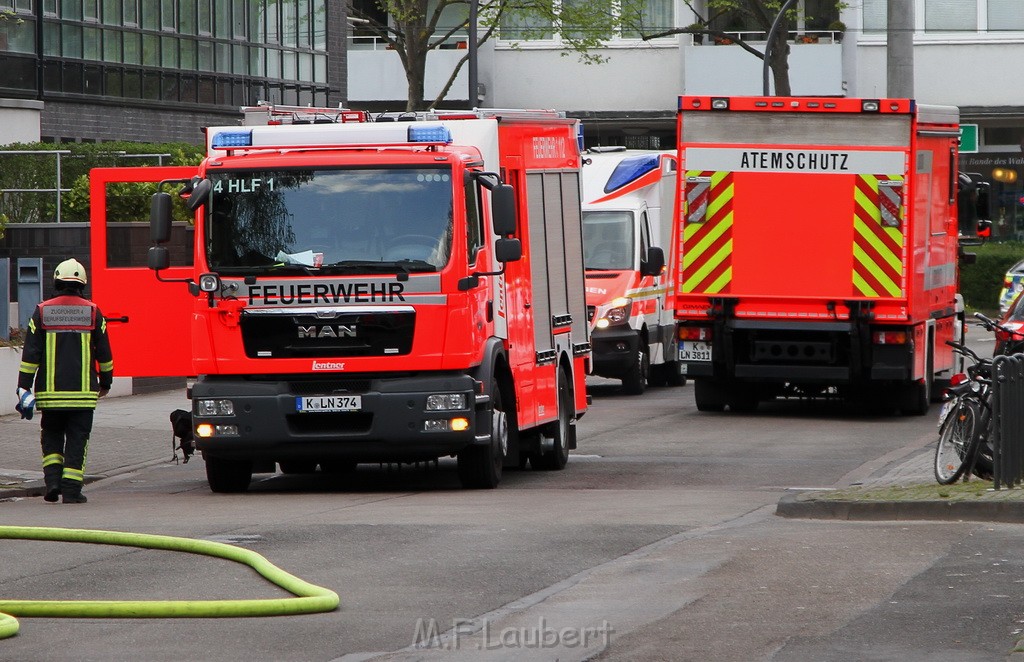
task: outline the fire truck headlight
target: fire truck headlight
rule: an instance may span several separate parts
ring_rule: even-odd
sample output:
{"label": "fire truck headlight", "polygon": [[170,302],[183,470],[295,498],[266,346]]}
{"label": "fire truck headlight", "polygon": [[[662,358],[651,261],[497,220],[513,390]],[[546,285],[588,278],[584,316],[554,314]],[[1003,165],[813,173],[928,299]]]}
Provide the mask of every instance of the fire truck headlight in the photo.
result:
{"label": "fire truck headlight", "polygon": [[426,410],[431,411],[466,410],[466,394],[462,393],[449,393],[447,394],[432,394],[427,397],[426,404]]}
{"label": "fire truck headlight", "polygon": [[199,275],[199,289],[203,292],[217,292],[220,288],[220,280],[217,274],[209,273]]}
{"label": "fire truck headlight", "polygon": [[195,404],[195,413],[200,416],[229,416],[234,415],[234,409],[232,400],[220,399],[218,400],[197,400]]}

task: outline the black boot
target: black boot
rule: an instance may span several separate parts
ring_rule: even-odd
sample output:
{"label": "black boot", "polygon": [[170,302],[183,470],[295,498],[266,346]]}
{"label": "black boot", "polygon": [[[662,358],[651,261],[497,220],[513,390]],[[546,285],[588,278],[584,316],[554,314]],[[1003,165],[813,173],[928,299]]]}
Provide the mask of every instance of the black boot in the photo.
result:
{"label": "black boot", "polygon": [[87,503],[87,498],[82,492],[82,482],[64,478],[60,481],[60,490],[63,503]]}
{"label": "black boot", "polygon": [[60,487],[63,468],[60,464],[51,464],[43,468],[45,487],[44,501],[53,503],[57,502],[60,495],[61,487]]}

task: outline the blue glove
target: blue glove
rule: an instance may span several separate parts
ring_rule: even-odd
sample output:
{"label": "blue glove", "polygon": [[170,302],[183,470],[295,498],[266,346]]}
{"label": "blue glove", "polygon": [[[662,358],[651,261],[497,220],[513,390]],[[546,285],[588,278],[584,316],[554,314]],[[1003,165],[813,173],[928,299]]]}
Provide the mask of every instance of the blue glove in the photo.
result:
{"label": "blue glove", "polygon": [[18,388],[17,391],[19,401],[15,408],[21,415],[22,419],[31,419],[34,413],[35,401],[35,396],[29,389]]}

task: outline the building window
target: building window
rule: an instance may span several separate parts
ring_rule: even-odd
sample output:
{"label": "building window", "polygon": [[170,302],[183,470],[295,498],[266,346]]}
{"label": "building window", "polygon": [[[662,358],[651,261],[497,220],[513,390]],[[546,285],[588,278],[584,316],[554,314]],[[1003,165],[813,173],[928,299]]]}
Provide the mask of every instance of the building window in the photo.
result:
{"label": "building window", "polygon": [[1005,30],[1016,31],[1024,31],[1024,8],[1022,8],[1020,0],[988,0],[987,14],[988,26],[989,31],[1001,31]]}
{"label": "building window", "polygon": [[[916,27],[918,31],[953,33],[977,33],[1009,31],[1024,31],[1024,15],[1021,0],[915,0],[915,8],[917,16]],[[863,0],[862,11],[862,23],[865,33],[885,33],[887,28],[887,0]]]}
{"label": "building window", "polygon": [[[618,39],[639,39],[643,34],[659,32],[673,27],[675,23],[673,0],[643,0],[642,7],[633,15],[620,15],[621,4],[613,0],[557,0],[556,8],[560,13],[560,21],[556,26],[547,17],[518,13],[513,15],[505,14],[501,17],[499,27],[499,38],[504,41],[546,41],[556,40],[559,33],[573,39],[595,38],[613,42]],[[610,26],[599,33],[588,34],[583,31],[581,17],[590,15],[597,12],[621,18],[622,30],[616,30]]]}
{"label": "building window", "polygon": [[924,25],[925,31],[932,32],[977,31],[977,5],[975,0],[925,0],[925,16]]}

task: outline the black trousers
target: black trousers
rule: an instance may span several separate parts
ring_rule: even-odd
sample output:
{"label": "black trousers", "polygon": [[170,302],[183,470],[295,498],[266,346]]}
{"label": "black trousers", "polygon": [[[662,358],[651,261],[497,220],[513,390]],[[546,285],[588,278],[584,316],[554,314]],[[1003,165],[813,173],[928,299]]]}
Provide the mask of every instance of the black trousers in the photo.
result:
{"label": "black trousers", "polygon": [[83,478],[89,439],[93,422],[94,409],[45,409],[40,411],[41,421],[41,445],[44,458],[57,454],[63,457],[63,477],[81,482]]}

